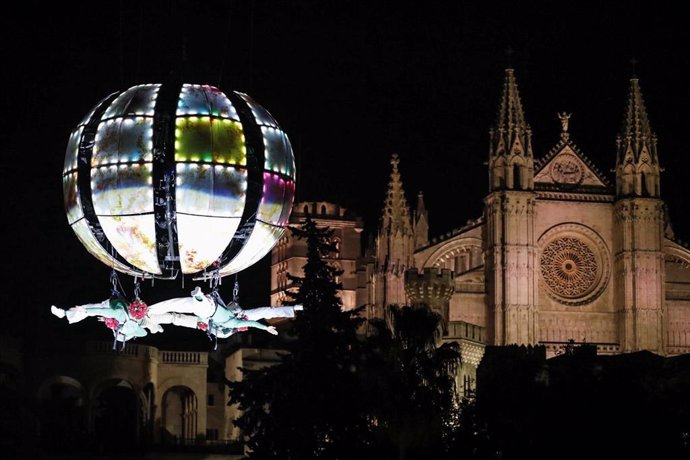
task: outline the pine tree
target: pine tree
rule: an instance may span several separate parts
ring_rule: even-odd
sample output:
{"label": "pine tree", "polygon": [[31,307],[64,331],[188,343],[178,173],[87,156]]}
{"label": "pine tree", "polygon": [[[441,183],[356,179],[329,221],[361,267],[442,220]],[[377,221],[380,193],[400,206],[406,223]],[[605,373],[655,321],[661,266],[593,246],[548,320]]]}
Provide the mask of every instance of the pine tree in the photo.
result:
{"label": "pine tree", "polygon": [[288,276],[297,288],[291,303],[301,303],[304,307],[293,322],[295,337],[284,345],[287,351],[276,365],[258,370],[243,369],[243,381],[230,383],[230,396],[243,413],[235,423],[248,439],[249,459],[264,459],[361,458],[368,445],[369,420],[366,414],[368,410],[358,388],[357,368],[360,344],[356,332],[362,321],[356,311],[343,311],[338,291],[342,287],[334,280],[342,273],[327,263],[326,259],[335,252],[331,230],[319,228],[308,216],[301,228],[291,230],[296,237],[306,240],[307,256],[303,277]]}

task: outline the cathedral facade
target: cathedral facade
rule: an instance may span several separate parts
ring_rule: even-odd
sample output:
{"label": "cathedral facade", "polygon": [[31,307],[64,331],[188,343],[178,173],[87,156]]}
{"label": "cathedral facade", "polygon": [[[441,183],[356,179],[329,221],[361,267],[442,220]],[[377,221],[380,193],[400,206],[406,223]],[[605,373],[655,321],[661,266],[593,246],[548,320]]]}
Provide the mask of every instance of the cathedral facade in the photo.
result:
{"label": "cathedral facade", "polygon": [[430,241],[428,216],[421,193],[413,213],[406,202],[396,155],[392,160],[392,170],[376,242],[368,267],[362,269],[368,298],[360,297],[360,303],[371,303],[371,314],[380,314],[386,304],[425,304],[438,311],[444,319],[444,339],[458,340],[476,363],[482,345],[543,345],[551,355],[559,352],[569,342],[595,344],[600,354],[612,354],[648,350],[664,356],[690,352],[690,251],[674,239],[660,192],[660,169],[657,141],[648,118],[638,78],[631,79],[623,126],[617,138],[615,183],[611,183],[572,141],[568,124],[569,114],[559,114],[562,126],[559,142],[544,156],[534,156],[530,126],[526,121],[513,69],[507,69],[495,124],[491,129],[488,157],[489,180],[483,215],[443,237]]}

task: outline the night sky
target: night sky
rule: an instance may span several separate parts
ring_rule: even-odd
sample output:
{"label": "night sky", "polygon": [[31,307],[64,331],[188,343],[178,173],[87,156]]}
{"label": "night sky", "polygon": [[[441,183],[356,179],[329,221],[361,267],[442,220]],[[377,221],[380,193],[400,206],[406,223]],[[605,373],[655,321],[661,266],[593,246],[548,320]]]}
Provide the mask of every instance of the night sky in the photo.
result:
{"label": "night sky", "polygon": [[[225,91],[238,90],[250,94],[273,114],[291,138],[298,161],[298,200],[336,201],[364,218],[367,231],[374,230],[384,200],[392,153],[399,153],[404,186],[411,203],[422,189],[430,216],[431,236],[439,235],[480,216],[487,183],[488,130],[496,115],[504,68],[514,66],[528,122],[532,125],[535,157],[543,156],[559,140],[560,125],[555,112],[573,112],[570,123],[571,139],[606,174],[615,162],[615,137],[620,128],[634,59],[664,168],[662,196],[668,202],[676,234],[690,241],[690,220],[685,205],[690,117],[688,16],[658,2],[591,3],[560,1],[529,8],[527,3],[405,1],[188,1],[21,2],[17,12],[1,16],[3,78],[0,170],[3,196],[3,240],[7,246],[1,304],[17,313],[19,291],[25,291],[20,307],[44,317],[51,303],[68,306],[108,297],[108,270],[86,252],[67,225],[62,206],[61,173],[69,131],[103,96],[139,83],[162,82],[171,71],[180,72],[186,82],[212,84]],[[268,301],[267,261],[240,276],[246,305]],[[183,292],[179,283],[158,282],[144,290],[151,302],[172,292],[185,295],[192,283],[188,279]]]}

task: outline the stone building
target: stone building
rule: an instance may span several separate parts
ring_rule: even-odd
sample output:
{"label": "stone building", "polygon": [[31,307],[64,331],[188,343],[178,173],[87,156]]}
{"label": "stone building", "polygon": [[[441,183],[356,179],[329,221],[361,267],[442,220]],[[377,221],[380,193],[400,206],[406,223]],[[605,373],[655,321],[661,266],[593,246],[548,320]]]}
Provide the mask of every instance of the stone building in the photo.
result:
{"label": "stone building", "polygon": [[406,204],[396,156],[391,160],[392,168],[371,274],[376,310],[389,303],[425,303],[442,314],[446,339],[459,339],[472,363],[478,363],[483,345],[545,345],[551,357],[570,342],[596,344],[599,353],[610,354],[647,350],[664,356],[690,352],[690,252],[674,238],[660,191],[660,156],[637,77],[631,79],[622,128],[616,139],[614,183],[610,182],[574,143],[568,125],[570,114],[559,114],[562,127],[559,141],[545,155],[533,152],[530,127],[526,120],[513,69],[506,70],[496,122],[491,129],[488,157],[489,183],[482,216],[440,238],[428,241],[428,217],[421,194],[413,216]]}
{"label": "stone building", "polygon": [[[361,233],[363,229],[362,220],[344,208],[336,204],[325,202],[300,202],[294,204],[290,219],[290,226],[296,226],[303,222],[307,212],[317,225],[331,228],[334,232],[334,239],[338,252],[329,262],[343,272],[338,281],[343,284],[340,294],[344,309],[351,309],[363,304],[358,301],[358,266],[361,262]],[[291,284],[288,279],[287,274],[302,276],[303,272],[302,268],[306,262],[306,241],[294,237],[290,232],[286,231],[271,252],[271,305],[281,305],[283,300],[287,299],[285,292],[291,288]]]}
{"label": "stone building", "polygon": [[[232,422],[239,416],[237,407],[229,404],[229,394],[223,380],[240,380],[239,367],[258,368],[272,364],[278,359],[275,350],[235,347],[233,352],[223,358],[219,353],[200,351],[166,351],[147,345],[128,343],[124,350],[113,351],[111,342],[73,342],[28,344],[13,338],[0,336],[0,387],[5,398],[10,394],[17,403],[16,409],[8,408],[11,404],[2,405],[8,411],[2,420],[16,425],[18,433],[46,449],[132,450],[142,445],[221,445],[239,439],[240,433]],[[12,430],[4,426],[0,433],[4,437]],[[213,364],[218,375],[211,372]]]}
{"label": "stone building", "polygon": [[[484,345],[544,345],[550,357],[572,342],[594,344],[601,355],[647,350],[666,356],[690,352],[690,251],[674,237],[661,194],[661,169],[656,137],[647,114],[638,78],[632,78],[622,126],[610,157],[615,164],[615,179],[611,182],[574,143],[569,128],[570,114],[560,113],[561,128],[560,139],[547,153],[533,152],[531,130],[525,116],[514,71],[506,69],[495,125],[491,128],[488,161],[489,180],[483,215],[437,239],[429,240],[429,218],[421,192],[413,212],[408,205],[398,167],[400,160],[395,154],[377,233],[357,267],[356,306],[366,305],[367,317],[382,317],[384,306],[394,304],[426,305],[443,316],[444,340],[455,340],[461,344],[464,364],[459,377],[464,389],[473,386],[474,372],[482,357]],[[286,252],[274,251],[274,264],[285,264]],[[344,296],[351,299],[353,289],[350,283]],[[325,225],[338,222],[326,219],[319,221]],[[352,254],[347,263],[352,267]]]}

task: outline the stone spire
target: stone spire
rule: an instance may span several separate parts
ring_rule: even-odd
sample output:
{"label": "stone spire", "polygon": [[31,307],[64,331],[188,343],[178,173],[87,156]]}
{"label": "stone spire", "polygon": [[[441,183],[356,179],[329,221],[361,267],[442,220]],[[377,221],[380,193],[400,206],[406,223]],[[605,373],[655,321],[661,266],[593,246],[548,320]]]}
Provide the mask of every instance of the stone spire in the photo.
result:
{"label": "stone spire", "polygon": [[429,225],[428,218],[428,213],[425,207],[423,192],[419,191],[417,199],[417,206],[414,218],[415,249],[428,245],[429,240],[428,239]]}
{"label": "stone spire", "polygon": [[391,160],[392,169],[376,242],[376,265],[374,282],[375,290],[375,304],[379,310],[388,305],[395,304],[402,305],[406,303],[403,273],[414,266],[413,254],[415,247],[414,235],[409,208],[405,196],[398,168],[399,160],[398,156],[394,154]]}
{"label": "stone spire", "polygon": [[512,135],[519,133],[525,130],[527,126],[525,122],[524,113],[513,69],[506,69],[501,99],[495,127],[496,131],[503,131]]}
{"label": "stone spire", "polygon": [[410,216],[410,211],[405,196],[400,174],[398,170],[398,165],[400,161],[397,154],[393,154],[390,162],[392,167],[388,188],[381,221],[381,231],[392,234],[399,232],[410,235],[412,234],[412,228]]}
{"label": "stone spire", "polygon": [[490,131],[490,147],[489,162],[491,181],[491,190],[506,189],[529,190],[533,189],[533,158],[531,140],[531,130],[525,119],[518,88],[513,69],[506,69],[502,94],[495,126]]}
{"label": "stone spire", "polygon": [[651,128],[639,83],[638,78],[634,77],[630,79],[630,88],[621,132],[617,137],[616,174],[617,194],[625,196],[644,196],[659,197],[659,174],[661,170],[658,159],[657,146],[657,139]]}

